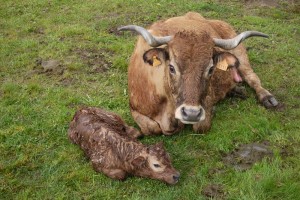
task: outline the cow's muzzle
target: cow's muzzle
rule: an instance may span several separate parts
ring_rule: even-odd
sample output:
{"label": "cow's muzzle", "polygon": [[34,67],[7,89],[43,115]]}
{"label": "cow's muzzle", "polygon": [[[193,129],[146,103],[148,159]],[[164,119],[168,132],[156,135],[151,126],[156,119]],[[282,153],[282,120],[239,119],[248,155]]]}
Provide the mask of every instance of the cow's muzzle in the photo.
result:
{"label": "cow's muzzle", "polygon": [[183,104],[177,108],[175,112],[175,118],[180,120],[182,123],[187,124],[194,124],[205,119],[205,111],[202,106],[192,106],[184,104]]}

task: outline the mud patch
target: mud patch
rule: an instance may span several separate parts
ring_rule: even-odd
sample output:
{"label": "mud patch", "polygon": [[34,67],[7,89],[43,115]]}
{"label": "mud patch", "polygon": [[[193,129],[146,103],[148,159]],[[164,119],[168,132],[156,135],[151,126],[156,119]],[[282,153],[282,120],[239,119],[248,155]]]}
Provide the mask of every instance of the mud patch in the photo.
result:
{"label": "mud patch", "polygon": [[107,30],[108,32],[108,33],[118,36],[124,35],[123,31],[118,31],[118,27],[111,27]]}
{"label": "mud patch", "polygon": [[37,58],[35,62],[35,66],[34,66],[32,71],[30,71],[27,73],[27,77],[29,77],[33,75],[34,74],[38,74],[55,75],[62,75],[64,72],[64,67],[60,60],[51,59],[47,59]]}
{"label": "mud patch", "polygon": [[226,168],[225,170],[222,166],[222,168],[213,168],[209,169],[208,173],[208,177],[211,178],[218,174],[224,174],[226,172]]}
{"label": "mud patch", "polygon": [[209,198],[224,199],[225,197],[225,193],[224,193],[222,185],[218,184],[210,184],[206,186],[205,186],[202,191],[202,193],[205,197]]}
{"label": "mud patch", "polygon": [[246,144],[242,145],[236,149],[232,152],[224,156],[223,161],[226,165],[231,166],[235,169],[239,171],[243,171],[249,169],[256,163],[262,161],[262,159],[266,158],[271,159],[273,156],[273,152],[270,148],[269,144],[266,140],[265,142],[259,143]]}
{"label": "mud patch", "polygon": [[300,13],[300,2],[297,0],[284,0],[286,1],[280,0],[244,0],[244,3],[246,7],[251,8],[258,7],[273,8],[277,8],[285,10],[289,12],[296,13]]}
{"label": "mud patch", "polygon": [[253,6],[268,7],[278,7],[279,4],[278,3],[276,0],[244,0],[245,4],[248,6]]}
{"label": "mud patch", "polygon": [[93,49],[76,49],[73,51],[77,54],[84,64],[85,64],[89,67],[88,71],[90,72],[88,73],[101,73],[105,72],[111,67],[112,63],[108,58],[112,54],[108,51],[103,51],[105,50],[100,51]]}
{"label": "mud patch", "polygon": [[59,84],[66,87],[67,86],[69,86],[75,84],[76,80],[72,78],[63,78],[59,80]]}
{"label": "mud patch", "polygon": [[273,110],[278,112],[282,112],[286,110],[286,105],[283,103],[279,102],[277,106],[273,108]]}

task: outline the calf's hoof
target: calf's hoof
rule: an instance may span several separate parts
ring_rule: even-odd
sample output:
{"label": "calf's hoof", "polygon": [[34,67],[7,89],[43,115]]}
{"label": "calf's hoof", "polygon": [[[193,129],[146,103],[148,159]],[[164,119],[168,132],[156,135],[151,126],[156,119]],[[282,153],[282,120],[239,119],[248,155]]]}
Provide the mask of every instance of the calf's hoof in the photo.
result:
{"label": "calf's hoof", "polygon": [[270,109],[270,108],[274,108],[279,104],[277,100],[276,100],[274,96],[270,95],[266,96],[262,99],[262,100],[261,102],[265,108]]}

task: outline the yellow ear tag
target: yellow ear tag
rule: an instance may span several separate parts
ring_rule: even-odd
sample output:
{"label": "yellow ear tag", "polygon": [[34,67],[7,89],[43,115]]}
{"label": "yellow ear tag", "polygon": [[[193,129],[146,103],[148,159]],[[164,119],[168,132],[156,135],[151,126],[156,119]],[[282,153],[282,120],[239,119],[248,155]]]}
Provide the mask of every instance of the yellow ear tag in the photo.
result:
{"label": "yellow ear tag", "polygon": [[226,60],[224,60],[222,61],[217,64],[217,68],[223,70],[223,71],[227,71],[228,67],[228,62],[227,64]]}
{"label": "yellow ear tag", "polygon": [[161,63],[161,61],[155,56],[153,56],[153,65],[151,66],[155,67],[159,66]]}

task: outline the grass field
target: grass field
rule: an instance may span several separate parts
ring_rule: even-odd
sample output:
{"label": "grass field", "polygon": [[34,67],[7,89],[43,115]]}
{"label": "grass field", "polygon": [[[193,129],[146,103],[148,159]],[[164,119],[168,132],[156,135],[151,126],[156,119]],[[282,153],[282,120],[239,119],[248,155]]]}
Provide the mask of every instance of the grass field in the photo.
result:
{"label": "grass field", "polygon": [[[0,199],[204,199],[208,198],[225,199],[300,199],[300,61],[300,7],[293,1],[279,1],[271,7],[262,1],[196,1],[176,0],[168,1],[150,0],[146,1],[128,0],[91,0],[85,1],[63,0],[27,0],[19,1],[3,0],[0,5]],[[190,126],[175,136],[144,137],[141,141],[147,144],[163,141],[173,160],[174,166],[182,173],[178,185],[170,186],[155,180],[131,177],[122,182],[112,180],[100,173],[95,172],[81,150],[67,139],[68,124],[76,110],[84,105],[101,107],[119,114],[131,125],[136,126],[129,112],[127,85],[127,65],[137,37],[129,33],[117,33],[116,28],[122,25],[133,24],[144,26],[150,25],[154,21],[184,14],[189,11],[200,12],[204,17],[224,20],[232,24],[238,32],[253,29],[269,34],[269,39],[248,39],[245,44],[249,50],[250,61],[255,71],[261,79],[264,87],[271,91],[282,104],[278,110],[267,110],[257,102],[254,91],[245,85],[249,98],[242,100],[234,98],[228,98],[218,104],[212,128],[207,135],[194,134]],[[224,157],[242,144],[247,144],[255,142],[267,142],[273,153],[273,157],[254,164],[251,169],[240,171],[222,161]]]}

